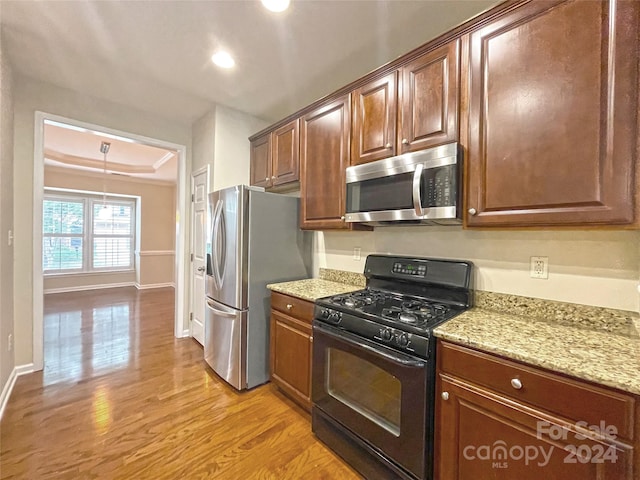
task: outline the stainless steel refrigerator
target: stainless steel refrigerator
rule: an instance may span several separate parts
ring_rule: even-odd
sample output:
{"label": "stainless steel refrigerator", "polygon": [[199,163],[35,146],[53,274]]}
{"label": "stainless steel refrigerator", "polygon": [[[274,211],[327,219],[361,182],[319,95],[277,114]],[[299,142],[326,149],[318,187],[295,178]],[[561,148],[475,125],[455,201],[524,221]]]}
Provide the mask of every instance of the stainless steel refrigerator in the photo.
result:
{"label": "stainless steel refrigerator", "polygon": [[265,286],[270,283],[310,277],[311,243],[309,236],[298,228],[299,210],[299,199],[291,196],[267,193],[255,187],[235,186],[211,193],[209,197],[209,233],[207,241],[207,256],[205,338],[205,361],[220,377],[239,390],[251,388],[266,382],[269,377],[269,339],[270,293]]}

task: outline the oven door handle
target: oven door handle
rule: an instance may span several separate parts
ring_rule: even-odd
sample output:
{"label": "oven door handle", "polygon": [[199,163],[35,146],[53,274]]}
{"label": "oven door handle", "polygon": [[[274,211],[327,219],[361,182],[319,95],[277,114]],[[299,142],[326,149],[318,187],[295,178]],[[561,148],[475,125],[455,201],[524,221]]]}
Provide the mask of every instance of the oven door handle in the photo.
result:
{"label": "oven door handle", "polygon": [[[423,368],[427,365],[424,361],[416,360],[409,358],[404,358],[397,354],[390,353],[383,350],[377,346],[365,340],[360,339],[346,332],[323,326],[314,322],[313,329],[336,340],[342,341],[351,345],[381,356],[397,364],[401,364],[402,366]],[[333,333],[337,331],[341,333]]]}

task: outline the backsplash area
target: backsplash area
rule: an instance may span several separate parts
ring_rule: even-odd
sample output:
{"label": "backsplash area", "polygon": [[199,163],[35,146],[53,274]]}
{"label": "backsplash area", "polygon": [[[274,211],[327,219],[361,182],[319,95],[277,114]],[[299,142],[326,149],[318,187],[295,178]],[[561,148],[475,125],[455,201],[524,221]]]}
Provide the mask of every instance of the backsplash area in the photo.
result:
{"label": "backsplash area", "polygon": [[[502,293],[638,312],[640,303],[637,289],[640,278],[640,231],[543,231],[489,231],[464,230],[459,227],[415,227],[382,227],[370,232],[315,232],[314,237],[314,276],[319,277],[320,268],[363,273],[366,256],[370,253],[380,253],[427,257],[472,260],[476,266],[475,285],[476,290]],[[549,262],[549,279],[530,278],[530,256],[546,256]],[[360,249],[359,259],[355,259],[354,248]]]}

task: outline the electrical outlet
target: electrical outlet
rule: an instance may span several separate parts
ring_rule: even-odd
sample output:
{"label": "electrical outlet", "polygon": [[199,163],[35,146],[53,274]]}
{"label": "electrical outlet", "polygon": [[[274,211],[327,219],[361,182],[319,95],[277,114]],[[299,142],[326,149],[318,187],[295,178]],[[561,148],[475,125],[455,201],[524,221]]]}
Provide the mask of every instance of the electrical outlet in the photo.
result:
{"label": "electrical outlet", "polygon": [[13,334],[9,334],[8,337],[8,352],[12,352],[13,348]]}
{"label": "electrical outlet", "polygon": [[530,274],[531,278],[548,279],[548,257],[532,256],[530,259]]}
{"label": "electrical outlet", "polygon": [[357,261],[361,260],[361,248],[359,247],[354,247],[353,254],[353,260]]}

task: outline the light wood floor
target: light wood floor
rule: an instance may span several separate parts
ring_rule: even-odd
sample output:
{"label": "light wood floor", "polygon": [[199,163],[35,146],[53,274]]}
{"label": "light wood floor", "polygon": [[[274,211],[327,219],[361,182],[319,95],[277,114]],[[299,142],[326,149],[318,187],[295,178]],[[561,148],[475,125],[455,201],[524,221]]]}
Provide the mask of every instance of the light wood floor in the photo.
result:
{"label": "light wood floor", "polygon": [[202,347],[191,339],[176,339],[173,335],[173,289],[138,291],[134,287],[48,295],[45,300],[45,371],[19,377],[0,425],[0,479],[174,479],[359,479],[358,475],[312,436],[308,415],[288,401],[269,384],[244,393],[238,393],[221,381],[204,365]]}

